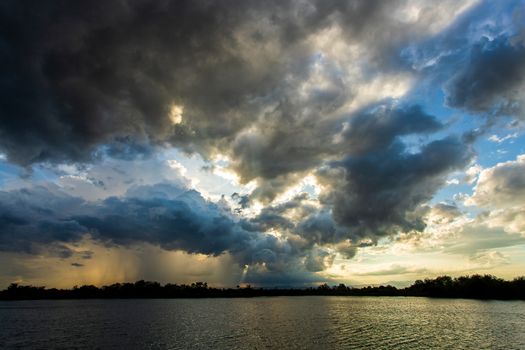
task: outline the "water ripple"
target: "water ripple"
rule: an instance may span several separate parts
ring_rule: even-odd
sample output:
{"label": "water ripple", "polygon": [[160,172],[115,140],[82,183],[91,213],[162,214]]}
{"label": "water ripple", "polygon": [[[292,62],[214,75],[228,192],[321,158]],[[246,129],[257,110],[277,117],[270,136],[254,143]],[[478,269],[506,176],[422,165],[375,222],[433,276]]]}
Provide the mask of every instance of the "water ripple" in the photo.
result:
{"label": "water ripple", "polygon": [[284,349],[453,349],[525,349],[525,301],[487,301],[414,298],[363,297],[278,297],[276,298],[226,299],[122,300],[79,300],[0,302],[0,349],[30,348],[129,349],[267,349],[271,348]]}

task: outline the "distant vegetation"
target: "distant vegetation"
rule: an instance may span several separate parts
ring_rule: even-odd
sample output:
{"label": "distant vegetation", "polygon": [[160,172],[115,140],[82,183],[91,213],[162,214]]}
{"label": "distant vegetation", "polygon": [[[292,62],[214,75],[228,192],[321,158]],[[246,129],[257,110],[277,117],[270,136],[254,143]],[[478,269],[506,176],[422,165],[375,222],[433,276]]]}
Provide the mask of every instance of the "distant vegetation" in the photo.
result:
{"label": "distant vegetation", "polygon": [[140,281],[133,283],[118,283],[107,286],[99,287],[87,285],[70,289],[60,289],[30,286],[23,286],[13,283],[6,289],[0,292],[0,300],[49,299],[128,298],[200,298],[233,297],[282,296],[330,295],[341,296],[411,296],[453,298],[493,299],[518,299],[525,300],[525,277],[521,277],[508,281],[489,275],[473,275],[456,278],[443,276],[432,279],[418,280],[410,286],[400,289],[389,285],[385,286],[356,288],[348,287],[343,284],[332,286],[325,284],[316,287],[301,289],[253,288],[249,286],[223,289],[210,287],[204,282],[198,282],[187,285],[167,284],[163,286],[159,282]]}

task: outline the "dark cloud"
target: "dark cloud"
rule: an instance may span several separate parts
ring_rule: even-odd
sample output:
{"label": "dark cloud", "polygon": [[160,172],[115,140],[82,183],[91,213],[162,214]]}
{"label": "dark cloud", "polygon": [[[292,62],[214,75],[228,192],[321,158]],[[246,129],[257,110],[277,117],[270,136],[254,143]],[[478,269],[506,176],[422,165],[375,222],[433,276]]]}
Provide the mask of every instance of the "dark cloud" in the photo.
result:
{"label": "dark cloud", "polygon": [[250,199],[248,195],[242,195],[236,192],[231,195],[231,199],[236,202],[237,206],[239,207],[235,209],[237,213],[241,213],[243,209],[244,209],[248,208],[250,203]]}
{"label": "dark cloud", "polygon": [[443,128],[443,125],[433,116],[426,114],[420,105],[401,106],[397,107],[388,103],[380,104],[376,107],[370,107],[350,118],[350,120],[345,124],[340,136],[344,141],[346,149],[349,154],[359,154],[368,153],[387,148],[397,138],[401,136],[413,134],[431,134]]}
{"label": "dark cloud", "polygon": [[278,232],[281,237],[287,240],[290,246],[303,258],[306,269],[312,272],[324,270],[331,265],[335,257],[335,252],[339,253],[344,257],[349,259],[355,256],[358,247],[362,246],[362,242],[358,239],[352,240],[355,236],[350,235],[347,228],[337,224],[334,220],[330,209],[319,205],[318,199],[312,199],[307,193],[302,193],[289,200],[280,204],[268,206],[262,209],[258,215],[243,223],[251,230],[258,230]]}
{"label": "dark cloud", "polygon": [[[327,189],[320,196],[320,206],[314,206],[306,201],[305,195],[297,197],[284,204],[265,208],[249,223],[262,230],[275,229],[287,236],[300,238],[298,242],[290,241],[312,252],[318,246],[330,245],[345,256],[352,257],[359,246],[365,246],[375,243],[379,237],[410,231],[422,231],[425,227],[424,217],[428,210],[423,206],[446,181],[446,176],[452,171],[460,169],[467,165],[473,156],[472,150],[457,138],[450,137],[424,144],[418,152],[409,152],[404,144],[394,139],[388,147],[376,149],[372,147],[369,152],[350,156],[321,169],[318,173],[318,178]],[[437,204],[434,209],[444,215],[459,215],[458,209],[453,205]],[[312,267],[315,260],[306,261]]]}
{"label": "dark cloud", "polygon": [[[38,245],[54,244],[58,242],[71,242],[79,240],[86,231],[79,223],[70,219],[69,215],[80,212],[84,201],[78,198],[72,197],[60,192],[50,190],[43,187],[31,188],[8,192],[0,191],[0,249],[4,251],[18,251],[30,253],[38,252]],[[55,245],[55,251],[62,257],[69,257],[72,253],[67,247]]]}
{"label": "dark cloud", "polygon": [[[78,190],[80,182],[90,185],[77,192],[92,202],[66,195],[60,189],[49,186],[0,193],[0,250],[34,253],[39,245],[53,246],[57,255],[66,258],[75,255],[64,244],[79,241],[87,234],[106,245],[152,244],[167,249],[217,256],[228,252],[241,266],[250,265],[245,278],[264,282],[269,271],[290,281],[293,275],[305,281],[331,264],[336,250],[349,259],[358,247],[374,243],[378,237],[400,231],[421,230],[424,226],[420,207],[434,195],[450,171],[462,168],[473,157],[469,144],[453,137],[436,140],[431,134],[444,130],[444,125],[418,105],[403,104],[396,100],[369,101],[368,90],[412,70],[402,59],[402,46],[434,31],[427,25],[447,17],[444,7],[421,7],[418,18],[407,22],[403,10],[411,9],[408,1],[220,1],[90,1],[86,2],[9,0],[0,5],[0,149],[11,162],[26,165],[42,162],[81,162],[105,158],[118,158],[126,166],[91,171],[99,176],[61,178],[62,183]],[[470,53],[470,65],[465,65],[447,84],[447,102],[452,106],[480,112],[496,105],[508,111],[515,107],[515,95],[523,77],[521,44],[502,38],[479,43]],[[258,185],[250,195],[233,194],[238,214],[257,201],[267,205],[257,216],[248,218],[232,214],[225,202],[212,203],[180,182],[165,183],[162,175],[149,182],[132,161],[149,157],[166,145],[201,154],[205,161],[224,155],[243,184],[253,181]],[[269,205],[279,194],[311,173],[316,173],[323,190],[318,201],[302,194],[284,203]],[[79,252],[80,259],[90,259],[93,253]],[[403,138],[419,139],[409,148]],[[118,196],[107,198],[101,194],[112,190]],[[130,186],[152,182],[150,186]]]}
{"label": "dark cloud", "polygon": [[156,150],[149,143],[143,142],[139,142],[131,137],[127,136],[125,137],[114,137],[112,141],[95,150],[93,155],[95,159],[106,155],[112,158],[126,160],[143,159],[147,158],[153,154]]}
{"label": "dark cloud", "polygon": [[283,203],[272,206],[267,206],[262,209],[258,215],[250,220],[250,224],[254,227],[256,227],[260,230],[266,231],[273,228],[282,231],[294,228],[296,220],[289,219],[285,215],[291,211],[295,211],[296,217],[299,215],[301,219],[309,213],[316,211],[313,207],[304,204],[303,202],[308,199],[308,195],[306,193],[302,193]]}
{"label": "dark cloud", "polygon": [[[206,202],[197,191],[182,191],[177,188],[171,188],[167,185],[160,188],[153,187],[140,189],[144,196],[136,197],[136,192],[125,198],[109,198],[96,208],[94,212],[87,215],[74,218],[81,225],[88,228],[94,237],[120,245],[127,245],[137,242],[148,242],[162,247],[169,250],[183,250],[190,253],[199,253],[211,255],[219,255],[227,251],[234,251],[246,249],[250,241],[258,238],[253,233],[240,230],[234,221],[224,213],[214,204]],[[167,188],[171,193],[164,193]]]}
{"label": "dark cloud", "polygon": [[0,210],[3,214],[0,223],[0,250],[30,253],[39,253],[38,246],[49,246],[47,250],[62,258],[68,258],[76,254],[83,259],[91,259],[93,253],[89,251],[73,252],[63,243],[77,243],[89,234],[92,239],[109,246],[130,246],[136,244],[149,243],[167,250],[175,250],[217,256],[229,252],[240,266],[250,265],[259,271],[282,273],[294,271],[310,271],[313,265],[303,263],[304,258],[322,260],[326,254],[323,250],[309,251],[309,247],[300,246],[260,231],[263,225],[258,222],[250,223],[244,219],[239,220],[223,207],[205,200],[198,192],[169,184],[135,187],[122,197],[112,197],[100,202],[88,202],[63,194],[56,189],[38,188],[20,191],[0,192]]}
{"label": "dark cloud", "polygon": [[313,244],[317,244],[322,245],[332,243],[336,243],[348,238],[348,231],[335,223],[329,210],[324,209],[316,212],[306,217],[298,224],[297,231],[300,235],[302,237],[306,239]]}
{"label": "dark cloud", "polygon": [[343,125],[342,131],[338,135],[338,143],[344,145],[346,152],[342,161],[334,161],[323,167],[317,173],[319,181],[327,189],[321,193],[321,209],[311,210],[302,216],[294,231],[309,242],[321,245],[339,243],[349,239],[353,242],[353,249],[360,244],[363,238],[376,238],[383,235],[408,230],[421,230],[425,227],[420,213],[416,213],[420,205],[429,200],[440,186],[444,183],[445,175],[451,171],[465,166],[472,155],[472,151],[461,141],[452,137],[422,145],[419,152],[410,152],[400,138],[404,136],[433,133],[443,128],[436,118],[425,113],[420,106],[396,106],[390,103],[370,107],[350,117]]}
{"label": "dark cloud", "polygon": [[[191,150],[205,152],[206,147],[232,141],[235,134],[255,119],[258,108],[276,102],[270,96],[285,76],[302,74],[309,55],[304,39],[321,29],[339,23],[356,36],[380,16],[383,7],[378,3],[353,2],[344,6],[338,3],[313,2],[307,3],[274,1],[263,3],[252,1],[218,3],[203,1],[92,1],[80,3],[58,1],[40,2],[29,1],[4,1],[0,7],[1,37],[0,130],[3,148],[10,160],[23,164],[46,160],[88,159],[97,145],[127,138],[139,143],[170,140],[174,144]],[[173,126],[169,117],[173,103],[184,107],[184,115],[181,124]]]}
{"label": "dark cloud", "polygon": [[[0,53],[0,146],[10,161],[25,165],[41,161],[87,160],[99,151],[100,144],[109,144],[104,150],[113,156],[128,158],[153,152],[149,145],[170,144],[190,152],[200,152],[205,158],[217,151],[231,155],[232,166],[246,182],[254,178],[273,179],[284,175],[309,169],[329,152],[325,148],[334,125],[323,118],[352,100],[360,79],[372,79],[382,72],[398,68],[399,47],[425,32],[431,8],[421,9],[421,20],[405,23],[392,14],[398,9],[411,5],[404,1],[289,1],[241,1],[153,1],[149,0],[108,2],[99,0],[80,3],[57,1],[4,1],[0,7],[1,36]],[[315,45],[315,37],[338,28],[338,40],[354,45],[367,45],[358,58],[367,77],[344,77],[342,67],[351,64],[342,57],[326,59]],[[321,62],[324,84],[314,84],[305,90],[305,82],[314,77]],[[182,107],[180,123],[173,124],[170,117],[174,105]],[[261,135],[249,135],[250,126],[262,131]]]}
{"label": "dark cloud", "polygon": [[[86,3],[12,1],[1,4],[2,28],[2,109],[2,145],[11,160],[24,163],[50,159],[85,159],[97,144],[109,142],[114,138],[133,136],[138,139],[160,140],[173,131],[169,119],[170,105],[183,99],[193,103],[206,102],[203,106],[208,111],[214,110],[219,116],[244,97],[236,95],[240,86],[259,85],[265,77],[248,74],[236,76],[237,85],[225,84],[234,72],[250,72],[249,63],[237,55],[233,33],[243,20],[241,5],[233,7],[201,2],[137,1],[109,3],[102,1],[93,1]],[[230,120],[230,126],[222,124],[226,132],[235,121]],[[185,105],[190,116],[193,106]]]}
{"label": "dark cloud", "polygon": [[465,109],[473,113],[508,115],[523,117],[523,91],[525,80],[525,47],[523,43],[514,41],[505,34],[492,39],[484,37],[472,47],[467,60],[445,86],[447,104],[452,107]]}
{"label": "dark cloud", "polygon": [[236,140],[232,167],[244,183],[256,179],[262,179],[250,197],[266,202],[273,200],[282,190],[301,179],[306,171],[317,167],[329,160],[339,158],[349,154],[357,154],[386,147],[397,137],[413,134],[430,134],[444,127],[435,117],[425,113],[420,105],[397,105],[392,101],[384,101],[362,109],[343,118],[318,120],[318,114],[301,115],[297,120],[290,118],[283,122],[282,118],[275,118],[273,122],[262,125],[257,133],[243,134]]}
{"label": "dark cloud", "polygon": [[[337,144],[345,148],[345,153],[334,153],[343,157],[342,160],[330,162],[318,170],[317,177],[324,189],[317,204],[309,203],[307,194],[299,195],[284,203],[263,208],[258,216],[250,220],[250,225],[262,231],[273,229],[291,237],[300,237],[302,247],[313,250],[315,246],[331,245],[343,254],[353,256],[357,247],[368,242],[375,242],[378,237],[403,231],[422,230],[425,226],[423,218],[426,210],[422,207],[444,183],[449,172],[466,166],[473,155],[469,145],[457,138],[451,137],[420,145],[418,151],[409,150],[400,138],[422,134],[430,134],[443,129],[443,125],[433,116],[426,114],[419,105],[397,106],[392,103],[383,103],[363,110],[348,118],[337,135]],[[338,246],[341,242],[350,242],[349,244]]]}
{"label": "dark cloud", "polygon": [[325,270],[327,267],[331,266],[336,255],[325,250],[312,249],[306,258],[305,262],[305,266],[308,271],[313,272],[317,272]]}
{"label": "dark cloud", "polygon": [[[417,211],[420,205],[431,199],[435,192],[445,182],[445,177],[449,172],[466,166],[473,155],[472,151],[461,141],[452,137],[431,142],[423,146],[419,152],[412,153],[407,150],[405,145],[398,141],[394,141],[387,148],[372,152],[349,157],[339,162],[334,162],[330,168],[320,172],[318,176],[327,178],[332,187],[332,191],[324,194],[322,200],[325,204],[333,206],[333,216],[337,224],[348,228],[351,235],[359,237],[376,237],[401,231],[420,230],[424,229],[424,223]],[[337,181],[331,177],[338,177]]]}

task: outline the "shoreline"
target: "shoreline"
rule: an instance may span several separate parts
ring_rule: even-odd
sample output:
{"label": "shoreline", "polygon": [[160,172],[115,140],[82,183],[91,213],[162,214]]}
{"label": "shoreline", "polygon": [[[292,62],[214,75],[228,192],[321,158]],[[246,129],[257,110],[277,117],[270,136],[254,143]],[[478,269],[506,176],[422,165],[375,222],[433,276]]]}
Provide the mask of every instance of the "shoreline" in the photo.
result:
{"label": "shoreline", "polygon": [[133,283],[116,283],[111,285],[98,287],[93,285],[76,286],[70,289],[62,289],[31,286],[23,286],[13,283],[7,289],[0,291],[0,300],[6,301],[13,300],[59,300],[82,299],[178,299],[223,298],[243,298],[289,296],[367,296],[390,297],[422,297],[452,299],[496,300],[525,300],[525,277],[518,277],[509,282],[491,275],[473,275],[454,278],[447,276],[441,276],[434,279],[417,280],[410,286],[399,289],[391,285],[359,288],[354,288],[342,284],[331,286],[325,283],[316,287],[300,288],[254,288],[249,285],[235,288],[219,288],[209,287],[206,282],[196,282],[189,285],[168,284],[162,285],[158,282],[154,282],[141,280]]}

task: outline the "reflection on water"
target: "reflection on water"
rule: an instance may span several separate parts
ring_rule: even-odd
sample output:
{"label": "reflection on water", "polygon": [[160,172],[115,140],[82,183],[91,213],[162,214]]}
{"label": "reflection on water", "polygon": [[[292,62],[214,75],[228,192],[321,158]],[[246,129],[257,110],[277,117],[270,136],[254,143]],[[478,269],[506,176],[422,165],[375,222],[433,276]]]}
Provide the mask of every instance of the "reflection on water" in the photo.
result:
{"label": "reflection on water", "polygon": [[320,297],[312,296],[241,299],[224,299],[120,300],[77,300],[0,302],[0,348],[139,348],[176,349],[199,348],[254,349],[275,348],[320,349],[339,348],[404,349],[434,348],[453,349],[525,349],[525,301],[487,301],[389,297]]}

